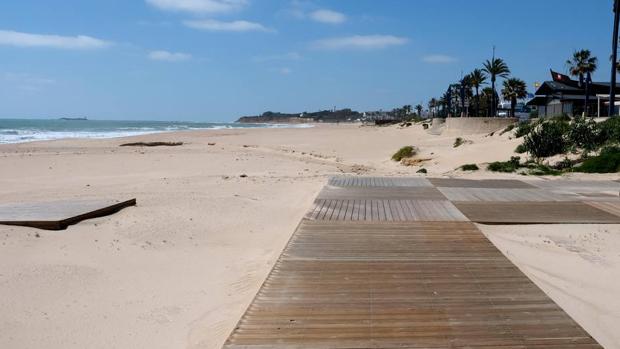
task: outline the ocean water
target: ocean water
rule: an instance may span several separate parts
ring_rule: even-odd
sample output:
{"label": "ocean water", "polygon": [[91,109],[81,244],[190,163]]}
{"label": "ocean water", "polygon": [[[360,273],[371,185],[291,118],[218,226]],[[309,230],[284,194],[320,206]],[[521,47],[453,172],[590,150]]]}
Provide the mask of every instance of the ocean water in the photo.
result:
{"label": "ocean water", "polygon": [[282,124],[252,124],[195,122],[137,121],[81,120],[39,119],[0,119],[0,143],[17,143],[42,140],[50,140],[72,138],[111,138],[172,131],[218,129],[268,128],[296,128],[311,127],[311,125],[303,124],[290,125]]}

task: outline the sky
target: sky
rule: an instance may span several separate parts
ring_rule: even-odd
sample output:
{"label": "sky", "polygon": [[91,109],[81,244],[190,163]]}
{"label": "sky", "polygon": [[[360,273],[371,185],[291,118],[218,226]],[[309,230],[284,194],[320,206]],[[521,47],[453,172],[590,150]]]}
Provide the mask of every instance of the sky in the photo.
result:
{"label": "sky", "polygon": [[594,75],[594,81],[609,81],[613,0],[443,0],[311,0],[13,0],[0,2],[0,118],[46,118],[86,116],[95,119],[212,121],[231,121],[242,115],[255,115],[266,111],[299,112],[348,107],[358,111],[387,110],[407,104],[426,104],[431,97],[438,97],[453,83],[491,57],[493,44],[497,55],[506,61],[513,75],[526,81],[532,93],[534,83],[549,80],[549,68],[565,73],[565,62],[574,50],[588,48],[599,58],[599,69]]}

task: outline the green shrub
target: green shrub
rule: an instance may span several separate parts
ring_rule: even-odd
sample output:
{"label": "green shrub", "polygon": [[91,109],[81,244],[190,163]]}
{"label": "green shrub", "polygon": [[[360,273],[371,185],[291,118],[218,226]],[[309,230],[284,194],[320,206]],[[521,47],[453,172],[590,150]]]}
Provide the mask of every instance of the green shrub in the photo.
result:
{"label": "green shrub", "polygon": [[565,157],[564,159],[556,163],[553,167],[554,169],[559,170],[565,170],[570,169],[573,167],[574,163],[575,162],[569,159],[570,158]]}
{"label": "green shrub", "polygon": [[540,164],[536,164],[529,170],[529,174],[532,175],[552,175],[556,176],[561,174],[562,172],[545,165]]}
{"label": "green shrub", "polygon": [[620,172],[620,147],[616,146],[612,146],[603,148],[598,156],[591,157],[584,160],[580,166],[573,169],[577,172],[596,173],[611,173]]}
{"label": "green shrub", "polygon": [[422,168],[417,171],[415,172],[417,173],[421,173],[426,174],[427,172],[428,171],[424,168]]}
{"label": "green shrub", "polygon": [[396,161],[400,161],[405,158],[409,158],[414,156],[417,154],[417,150],[415,147],[411,146],[405,146],[401,148],[392,156],[392,160]]}
{"label": "green shrub", "polygon": [[535,123],[528,120],[529,121],[522,121],[517,124],[515,133],[515,137],[518,138],[522,137],[530,133],[534,127]]}
{"label": "green shrub", "polygon": [[566,152],[567,147],[567,143],[564,136],[568,129],[568,124],[564,121],[553,120],[553,121],[544,122],[538,126],[526,136],[523,144],[527,152],[538,159],[559,154]]}
{"label": "green shrub", "polygon": [[512,156],[509,161],[500,162],[500,161],[490,163],[487,167],[488,171],[499,172],[506,172],[508,173],[516,171],[517,169],[521,167],[520,162],[520,157],[516,156]]}
{"label": "green shrub", "polygon": [[605,121],[597,124],[599,132],[599,143],[602,144],[608,143],[609,144],[620,143],[620,117],[611,117]]}
{"label": "green shrub", "polygon": [[524,145],[523,144],[520,144],[515,148],[514,152],[520,154],[522,154],[526,152],[527,151]]}
{"label": "green shrub", "polygon": [[501,131],[500,135],[502,135],[513,130],[516,126],[515,124],[511,124],[509,125],[505,128],[505,129]]}
{"label": "green shrub", "polygon": [[577,117],[569,126],[567,134],[567,139],[570,146],[580,148],[589,151],[595,150],[599,146],[600,138],[600,129],[595,122],[591,119],[586,120],[586,117]]}
{"label": "green shrub", "polygon": [[457,137],[454,142],[453,146],[454,148],[458,147],[466,142],[465,141],[463,138],[459,137]]}
{"label": "green shrub", "polygon": [[459,167],[464,171],[475,171],[479,170],[479,167],[475,164],[466,164]]}

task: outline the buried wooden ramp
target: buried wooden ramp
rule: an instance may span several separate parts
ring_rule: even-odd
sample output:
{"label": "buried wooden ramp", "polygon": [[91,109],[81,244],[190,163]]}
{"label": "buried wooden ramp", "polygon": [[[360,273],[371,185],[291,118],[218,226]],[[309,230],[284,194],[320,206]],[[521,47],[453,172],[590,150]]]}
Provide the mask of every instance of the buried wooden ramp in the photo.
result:
{"label": "buried wooden ramp", "polygon": [[253,348],[545,348],[603,348],[491,244],[471,222],[456,222],[361,223],[313,221],[304,220],[296,231],[254,300],[224,345],[226,349]]}
{"label": "buried wooden ramp", "polygon": [[136,205],[136,199],[132,199],[124,201],[95,199],[89,200],[80,199],[76,200],[54,201],[30,203],[0,205],[0,224],[9,225],[26,226],[49,230],[61,230],[65,229],[70,225],[75,224],[83,220],[104,216],[114,213],[126,207]]}

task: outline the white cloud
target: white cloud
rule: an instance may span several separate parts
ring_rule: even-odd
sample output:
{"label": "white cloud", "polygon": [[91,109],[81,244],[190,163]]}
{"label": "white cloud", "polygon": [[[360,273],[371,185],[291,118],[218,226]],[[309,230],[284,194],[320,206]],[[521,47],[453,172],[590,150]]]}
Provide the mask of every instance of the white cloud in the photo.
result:
{"label": "white cloud", "polygon": [[312,20],[319,22],[331,24],[338,24],[342,23],[346,21],[346,17],[344,14],[334,11],[326,9],[322,9],[311,12],[309,15]]}
{"label": "white cloud", "polygon": [[409,40],[406,38],[389,35],[356,35],[354,36],[330,38],[315,41],[312,46],[318,49],[338,50],[341,49],[363,49],[365,50],[380,49],[386,48],[392,46],[397,46],[406,44]]}
{"label": "white cloud", "polygon": [[210,31],[242,32],[258,31],[267,32],[272,32],[273,30],[264,26],[260,23],[252,22],[241,20],[232,21],[228,22],[210,19],[203,20],[190,20],[182,22],[187,26],[191,28]]}
{"label": "white cloud", "polygon": [[189,54],[176,52],[171,52],[163,50],[153,51],[149,52],[148,57],[149,59],[159,61],[178,62],[190,60],[193,57]]}
{"label": "white cloud", "polygon": [[20,47],[42,47],[62,49],[98,49],[105,48],[113,44],[110,42],[88,36],[81,35],[75,36],[65,36],[42,34],[37,34],[18,32],[14,31],[0,30],[0,45],[6,45]]}
{"label": "white cloud", "polygon": [[436,64],[446,64],[453,63],[457,61],[458,61],[457,58],[451,56],[440,54],[434,54],[432,55],[428,55],[423,57],[422,60],[427,63]]}
{"label": "white cloud", "polygon": [[279,69],[279,73],[283,75],[288,75],[292,73],[292,69],[291,69],[287,67],[284,67]]}
{"label": "white cloud", "polygon": [[146,0],[147,3],[162,10],[178,12],[187,12],[197,14],[218,13],[235,11],[241,9],[247,5],[247,0]]}

